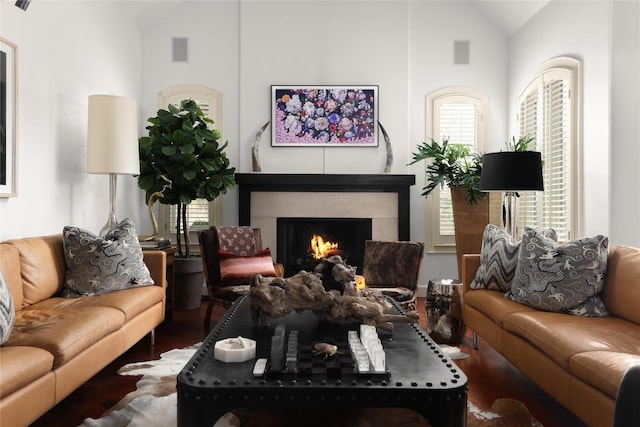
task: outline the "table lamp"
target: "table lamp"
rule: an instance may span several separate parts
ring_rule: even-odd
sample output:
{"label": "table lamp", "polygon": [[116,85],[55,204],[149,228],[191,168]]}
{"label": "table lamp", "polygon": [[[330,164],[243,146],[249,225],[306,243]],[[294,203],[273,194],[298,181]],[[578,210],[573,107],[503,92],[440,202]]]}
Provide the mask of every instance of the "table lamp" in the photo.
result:
{"label": "table lamp", "polygon": [[119,96],[105,95],[90,95],[88,105],[87,158],[87,172],[93,174],[109,174],[109,190],[110,210],[107,222],[100,231],[100,236],[104,237],[117,223],[115,212],[117,178],[117,174],[127,174],[134,175],[139,174],[139,164],[137,114],[136,100]]}
{"label": "table lamp", "polygon": [[506,151],[506,152],[485,153],[481,172],[480,185],[480,191],[504,191],[502,202],[502,225],[505,229],[514,239],[519,240],[516,229],[517,225],[517,211],[518,191],[544,191],[542,168],[541,153],[533,151]]}

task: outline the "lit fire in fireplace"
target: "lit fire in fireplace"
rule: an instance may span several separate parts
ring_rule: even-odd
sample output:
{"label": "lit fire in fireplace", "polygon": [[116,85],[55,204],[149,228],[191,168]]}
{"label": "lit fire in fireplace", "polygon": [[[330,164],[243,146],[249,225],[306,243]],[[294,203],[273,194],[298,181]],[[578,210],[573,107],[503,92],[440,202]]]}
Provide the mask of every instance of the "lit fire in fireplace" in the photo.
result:
{"label": "lit fire in fireplace", "polygon": [[323,259],[328,257],[332,255],[338,248],[338,243],[331,242],[329,241],[325,242],[323,237],[318,235],[314,234],[311,240],[311,253],[316,260]]}

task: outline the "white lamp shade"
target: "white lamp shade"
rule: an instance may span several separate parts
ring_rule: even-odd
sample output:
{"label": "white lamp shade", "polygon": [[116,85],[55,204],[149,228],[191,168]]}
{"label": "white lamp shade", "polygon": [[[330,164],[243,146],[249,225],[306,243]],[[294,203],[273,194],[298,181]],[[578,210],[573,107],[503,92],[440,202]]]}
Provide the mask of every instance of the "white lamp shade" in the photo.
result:
{"label": "white lamp shade", "polygon": [[90,95],[88,105],[87,158],[87,172],[98,174],[129,174],[136,175],[140,173],[139,167],[137,109],[136,101],[130,98],[108,95]]}

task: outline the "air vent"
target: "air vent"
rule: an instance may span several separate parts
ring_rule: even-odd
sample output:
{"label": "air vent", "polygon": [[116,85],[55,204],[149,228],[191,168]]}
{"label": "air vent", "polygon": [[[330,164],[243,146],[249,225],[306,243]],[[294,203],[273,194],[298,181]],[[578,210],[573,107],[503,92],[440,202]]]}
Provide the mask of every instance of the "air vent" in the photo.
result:
{"label": "air vent", "polygon": [[470,41],[454,41],[454,65],[469,65],[470,61],[469,62],[470,52]]}
{"label": "air vent", "polygon": [[188,62],[188,38],[177,38],[173,37],[172,42],[173,62]]}

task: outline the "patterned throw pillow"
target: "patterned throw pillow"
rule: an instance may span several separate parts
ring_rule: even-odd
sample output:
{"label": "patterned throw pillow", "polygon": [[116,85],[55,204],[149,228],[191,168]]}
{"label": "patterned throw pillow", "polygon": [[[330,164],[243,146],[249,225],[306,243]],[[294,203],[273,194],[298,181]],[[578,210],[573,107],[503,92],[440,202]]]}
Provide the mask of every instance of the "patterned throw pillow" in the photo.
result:
{"label": "patterned throw pillow", "polygon": [[603,288],[607,264],[608,248],[608,237],[599,235],[559,244],[532,229],[527,227],[523,236],[518,258],[518,264],[511,289],[506,295],[507,298],[541,310],[587,316],[601,317],[610,315],[599,296]]}
{"label": "patterned throw pillow", "polygon": [[518,254],[520,243],[516,241],[502,228],[489,223],[484,230],[480,256],[480,265],[473,280],[470,285],[470,289],[489,289],[504,292],[511,290],[511,283],[515,274],[518,258]]}
{"label": "patterned throw pillow", "polygon": [[4,276],[0,270],[0,345],[5,343],[9,338],[14,324],[15,314],[12,296],[8,285],[5,280]]}
{"label": "patterned throw pillow", "polygon": [[256,248],[255,235],[251,226],[216,226],[216,230],[218,235],[218,244],[220,250],[232,253],[238,255],[252,255],[256,253]]}
{"label": "patterned throw pillow", "polygon": [[271,253],[269,247],[262,251],[250,256],[237,255],[231,252],[225,251],[219,251],[220,262],[221,282],[221,286],[244,285],[249,284],[252,277],[257,274],[267,277],[271,277],[276,276]]}
{"label": "patterned throw pillow", "polygon": [[63,231],[63,245],[66,264],[67,268],[63,296],[70,297],[97,295],[124,289],[155,284],[143,259],[143,254],[138,239],[133,221],[127,217],[121,222],[103,238],[97,236],[90,232],[76,227],[66,226]]}

